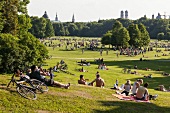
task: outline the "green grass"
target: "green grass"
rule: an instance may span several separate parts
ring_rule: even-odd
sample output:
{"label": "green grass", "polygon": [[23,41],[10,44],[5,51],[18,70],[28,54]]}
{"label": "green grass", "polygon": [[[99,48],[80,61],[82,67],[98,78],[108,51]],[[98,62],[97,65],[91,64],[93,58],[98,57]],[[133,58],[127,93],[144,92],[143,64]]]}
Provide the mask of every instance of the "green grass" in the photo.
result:
{"label": "green grass", "polygon": [[[168,59],[170,59],[170,56],[162,56],[162,53],[157,53],[154,51],[148,52],[144,55],[149,58],[143,58],[149,61],[138,61],[143,56],[141,55],[133,57],[121,56],[120,55],[118,59],[115,51],[110,50],[108,56],[104,50],[103,55],[104,56],[100,56],[100,53],[96,51],[89,51],[85,50],[84,54],[81,53],[81,48],[74,51],[65,51],[65,47],[58,47],[53,50],[52,47],[48,47],[49,55],[52,55],[52,59],[49,59],[45,61],[49,66],[43,66],[43,68],[47,68],[51,67],[55,65],[62,59],[68,64],[68,71],[76,75],[67,74],[62,72],[59,73],[55,72],[55,80],[64,83],[71,83],[70,89],[65,89],[53,87],[49,87],[49,91],[43,94],[37,94],[37,100],[33,101],[22,98],[16,91],[12,84],[10,89],[7,89],[6,86],[10,80],[11,75],[0,75],[0,112],[10,112],[19,113],[26,112],[30,113],[34,112],[45,113],[54,113],[52,112],[61,113],[96,113],[100,112],[107,113],[137,113],[169,113],[170,109],[170,92],[163,92],[154,90],[158,85],[163,84],[168,89],[170,85],[170,77],[165,77],[160,74],[164,72],[170,73],[169,69],[170,65]],[[115,91],[110,89],[114,84],[116,79],[119,79],[119,84],[124,84],[128,78],[133,82],[139,78],[144,78],[144,82],[149,82],[149,90],[150,94],[157,94],[159,95],[157,100],[151,100],[151,103],[138,103],[126,101],[122,101],[112,96]],[[89,82],[95,79],[95,74],[98,70],[102,78],[105,80],[106,84],[105,88],[99,88],[88,86],[78,85],[77,80],[79,79],[79,75],[82,74],[89,80]],[[84,73],[76,71],[82,67],[78,65],[77,66],[76,61],[80,61],[80,59],[85,59],[91,63],[91,66],[84,66],[84,69],[89,71]],[[94,59],[98,59],[99,58],[104,58],[104,62],[105,62],[109,69],[110,70],[102,70],[96,69],[98,65],[94,63]],[[131,67],[132,69],[135,64],[140,68],[136,71],[140,74],[136,75],[130,74],[126,74],[122,73],[122,69],[126,67]],[[142,76],[152,74],[153,78],[148,80]],[[152,71],[145,71],[142,69],[147,67]],[[155,54],[160,54],[158,55],[162,57],[154,57]],[[161,70],[160,72],[156,71],[159,67]],[[162,51],[165,53],[169,54],[168,52]]]}

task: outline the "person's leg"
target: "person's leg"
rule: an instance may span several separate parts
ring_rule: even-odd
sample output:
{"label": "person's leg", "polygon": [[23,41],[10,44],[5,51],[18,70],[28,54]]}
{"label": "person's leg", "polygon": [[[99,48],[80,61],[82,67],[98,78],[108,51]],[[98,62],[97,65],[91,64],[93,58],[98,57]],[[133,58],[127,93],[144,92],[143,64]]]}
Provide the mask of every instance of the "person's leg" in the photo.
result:
{"label": "person's leg", "polygon": [[120,94],[126,93],[126,91],[124,91]]}
{"label": "person's leg", "polygon": [[62,87],[68,89],[70,85],[70,83],[66,84],[63,84],[56,81],[53,82],[53,86],[55,86]]}
{"label": "person's leg", "polygon": [[129,94],[130,93],[126,91],[125,93],[127,97]]}

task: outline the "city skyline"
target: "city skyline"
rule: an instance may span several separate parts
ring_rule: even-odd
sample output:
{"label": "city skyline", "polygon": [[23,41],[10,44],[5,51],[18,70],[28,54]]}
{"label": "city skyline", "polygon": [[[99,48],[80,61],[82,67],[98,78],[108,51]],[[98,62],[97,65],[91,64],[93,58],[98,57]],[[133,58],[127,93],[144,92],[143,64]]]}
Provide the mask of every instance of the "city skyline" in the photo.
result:
{"label": "city skyline", "polygon": [[75,22],[82,22],[97,21],[100,19],[113,19],[120,18],[120,13],[121,11],[125,11],[127,10],[129,15],[128,18],[131,19],[137,19],[144,16],[145,14],[148,18],[152,18],[153,13],[156,17],[157,16],[159,12],[162,15],[166,12],[167,15],[170,15],[168,11],[170,11],[170,6],[169,8],[168,4],[170,1],[166,0],[163,2],[160,0],[155,0],[157,1],[151,0],[142,0],[144,1],[136,0],[126,0],[121,0],[117,1],[109,0],[106,1],[104,0],[58,0],[48,0],[50,1],[42,0],[30,0],[30,4],[28,6],[28,14],[31,16],[37,16],[42,17],[42,16],[46,10],[50,20],[55,20],[56,12],[57,14],[58,18],[61,22],[65,22],[73,20],[72,19],[73,13],[75,17]]}

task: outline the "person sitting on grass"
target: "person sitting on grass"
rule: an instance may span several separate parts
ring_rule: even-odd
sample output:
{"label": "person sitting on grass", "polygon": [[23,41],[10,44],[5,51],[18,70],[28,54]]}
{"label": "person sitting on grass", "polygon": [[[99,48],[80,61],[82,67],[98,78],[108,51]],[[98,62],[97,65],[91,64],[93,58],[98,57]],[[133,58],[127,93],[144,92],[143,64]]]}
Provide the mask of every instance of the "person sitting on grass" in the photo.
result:
{"label": "person sitting on grass", "polygon": [[139,87],[136,94],[136,99],[139,100],[149,100],[149,93],[147,88],[149,84],[147,83],[145,83],[143,88],[143,86],[141,86]]}
{"label": "person sitting on grass", "polygon": [[84,75],[80,75],[80,80],[78,80],[78,84],[88,85],[89,84],[85,81],[89,79],[84,79]]}
{"label": "person sitting on grass", "polygon": [[100,75],[96,75],[96,79],[95,79],[90,83],[93,87],[93,83],[96,82],[96,87],[104,87],[105,84],[104,79],[101,78]]}
{"label": "person sitting on grass", "polygon": [[[38,66],[34,65],[32,66],[31,67],[31,71],[32,71],[30,75],[31,80],[32,79],[36,79],[42,82],[43,82],[48,86],[56,86],[62,88],[68,89],[70,87],[70,83],[66,84],[63,84],[56,81],[54,81],[51,79],[47,79],[43,77],[40,73],[40,72],[37,67]],[[45,73],[44,74],[45,76]]]}
{"label": "person sitting on grass", "polygon": [[83,66],[82,68],[78,70],[81,72],[89,72],[86,70],[84,70]]}
{"label": "person sitting on grass", "polygon": [[135,82],[134,83],[132,89],[132,95],[136,95],[137,90],[140,85],[143,84],[143,79],[139,79]]}
{"label": "person sitting on grass", "polygon": [[136,66],[135,64],[134,69],[138,69],[137,64]]}
{"label": "person sitting on grass", "polygon": [[124,90],[125,89],[121,94],[124,94],[124,92],[126,96],[128,96],[131,89],[130,79],[129,81],[128,79],[124,86]]}

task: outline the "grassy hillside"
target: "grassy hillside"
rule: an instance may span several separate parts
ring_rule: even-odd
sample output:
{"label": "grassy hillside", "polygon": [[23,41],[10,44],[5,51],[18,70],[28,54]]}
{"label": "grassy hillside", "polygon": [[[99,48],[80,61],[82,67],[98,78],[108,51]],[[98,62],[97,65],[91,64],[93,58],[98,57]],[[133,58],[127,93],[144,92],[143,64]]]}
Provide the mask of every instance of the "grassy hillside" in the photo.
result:
{"label": "grassy hillside", "polygon": [[[106,50],[101,57],[99,51],[93,51],[85,50],[83,55],[81,49],[79,49],[72,51],[66,51],[64,47],[56,47],[53,51],[53,47],[48,47],[49,55],[52,55],[52,58],[45,61],[48,66],[43,66],[43,68],[47,68],[55,66],[62,58],[68,65],[68,71],[74,74],[74,75],[67,74],[62,72],[59,73],[55,72],[55,80],[64,83],[71,83],[70,89],[65,89],[53,87],[49,87],[49,91],[45,93],[41,94],[37,94],[37,100],[33,101],[23,98],[16,92],[15,87],[11,85],[11,89],[7,89],[6,86],[10,80],[11,75],[5,74],[0,76],[0,112],[12,112],[21,113],[26,112],[33,113],[31,112],[46,113],[54,113],[52,112],[61,113],[96,113],[100,112],[109,113],[123,113],[127,112],[132,113],[169,113],[170,109],[170,92],[163,92],[154,90],[158,85],[163,84],[168,89],[170,85],[170,77],[162,76],[162,72],[170,73],[169,66],[170,68],[170,56],[162,56],[162,54],[165,53],[169,55],[169,52],[162,50],[164,53],[156,53],[154,49],[154,51],[148,52],[144,55],[147,61],[139,61],[140,58],[144,56],[141,55],[131,57],[123,56],[116,57],[117,51],[110,50],[108,55],[106,55]],[[142,78],[144,82],[149,82],[149,90],[150,94],[157,94],[159,95],[157,100],[151,100],[151,103],[139,103],[126,101],[122,101],[112,96],[115,91],[110,89],[113,85],[117,78],[120,85],[125,83],[128,78],[133,82],[138,78]],[[83,74],[85,78],[89,79],[88,83],[95,79],[95,74],[98,70],[102,78],[105,80],[106,84],[105,88],[99,88],[88,86],[78,85],[77,80],[79,79],[79,75]],[[97,69],[98,65],[93,60],[99,58],[103,58],[105,63],[110,70],[101,70]],[[88,70],[88,72],[80,72],[77,70],[83,67],[78,65],[77,65],[76,61],[80,61],[82,59],[86,60],[91,63],[91,66],[84,66],[84,70]],[[124,74],[122,71],[123,68],[132,68],[132,71],[135,71],[133,68],[135,64],[140,69],[136,70],[138,73],[137,75],[131,74]],[[142,76],[152,74],[153,78],[145,78]],[[152,70],[148,71],[142,70],[147,67]],[[155,57],[155,54],[157,54],[161,57]],[[160,67],[161,71],[155,71]]]}

